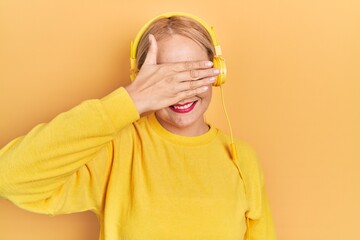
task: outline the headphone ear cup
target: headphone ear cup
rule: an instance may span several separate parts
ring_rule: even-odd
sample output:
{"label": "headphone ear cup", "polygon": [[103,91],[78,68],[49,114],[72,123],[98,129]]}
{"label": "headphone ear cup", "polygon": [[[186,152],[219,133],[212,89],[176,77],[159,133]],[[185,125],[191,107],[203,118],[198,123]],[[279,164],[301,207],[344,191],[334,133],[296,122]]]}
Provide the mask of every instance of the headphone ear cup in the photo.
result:
{"label": "headphone ear cup", "polygon": [[220,70],[220,74],[217,76],[216,80],[213,84],[213,86],[219,86],[225,83],[226,80],[227,70],[226,66],[225,61],[222,57],[215,56],[213,60],[213,66],[216,68]]}

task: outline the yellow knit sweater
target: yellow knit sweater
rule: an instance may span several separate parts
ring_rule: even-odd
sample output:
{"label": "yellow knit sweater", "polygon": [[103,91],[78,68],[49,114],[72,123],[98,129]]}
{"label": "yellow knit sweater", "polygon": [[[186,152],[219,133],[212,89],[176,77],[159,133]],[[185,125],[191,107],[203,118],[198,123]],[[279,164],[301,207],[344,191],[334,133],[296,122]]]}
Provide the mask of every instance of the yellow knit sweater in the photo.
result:
{"label": "yellow knit sweater", "polygon": [[[0,196],[10,200],[20,207],[34,212],[54,215],[91,210],[97,213],[101,227],[100,239],[105,240],[242,240],[247,233],[248,239],[275,239],[271,216],[263,185],[263,178],[254,153],[248,145],[241,141],[237,141],[239,161],[233,163],[227,149],[229,137],[212,126],[207,133],[194,137],[186,137],[173,134],[164,129],[153,115],[139,119],[135,106],[124,88],[120,88],[101,100],[88,100],[67,112],[61,114],[48,123],[38,125],[25,136],[17,138],[0,150]],[[242,174],[241,179],[238,168]]]}

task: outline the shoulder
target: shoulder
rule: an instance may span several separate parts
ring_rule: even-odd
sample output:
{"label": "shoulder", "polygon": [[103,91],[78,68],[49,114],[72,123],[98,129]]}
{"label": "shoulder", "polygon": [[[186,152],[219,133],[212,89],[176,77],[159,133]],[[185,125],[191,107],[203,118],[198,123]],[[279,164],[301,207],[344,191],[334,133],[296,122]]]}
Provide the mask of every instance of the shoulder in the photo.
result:
{"label": "shoulder", "polygon": [[256,172],[260,171],[260,166],[258,157],[256,151],[252,145],[251,145],[247,142],[243,140],[235,139],[235,143],[238,149],[237,148],[238,154],[238,163],[249,172],[252,174]]}
{"label": "shoulder", "polygon": [[128,143],[132,143],[135,139],[139,139],[140,135],[147,134],[149,130],[148,123],[147,125],[146,117],[141,117],[141,118],[131,123],[130,123],[121,129],[115,136],[115,142],[118,141],[126,142]]}
{"label": "shoulder", "polygon": [[[249,203],[249,209],[251,209],[251,213],[256,217],[259,213],[259,208],[262,196],[262,191],[264,187],[264,180],[263,173],[256,151],[253,146],[243,139],[235,138],[234,141],[237,147],[238,159],[234,161],[236,161],[236,165],[238,166],[241,173],[246,190],[247,199]],[[229,143],[231,142],[231,137],[220,131],[220,138]]]}
{"label": "shoulder", "polygon": [[[247,169],[247,171],[252,170],[258,169],[259,167],[258,157],[257,156],[256,151],[252,145],[247,142],[247,141],[240,138],[234,138],[234,142],[237,148],[238,158],[238,162],[240,166]],[[231,138],[229,134],[227,134],[220,130],[218,130],[218,137],[220,141],[224,144],[229,145],[231,142]]]}

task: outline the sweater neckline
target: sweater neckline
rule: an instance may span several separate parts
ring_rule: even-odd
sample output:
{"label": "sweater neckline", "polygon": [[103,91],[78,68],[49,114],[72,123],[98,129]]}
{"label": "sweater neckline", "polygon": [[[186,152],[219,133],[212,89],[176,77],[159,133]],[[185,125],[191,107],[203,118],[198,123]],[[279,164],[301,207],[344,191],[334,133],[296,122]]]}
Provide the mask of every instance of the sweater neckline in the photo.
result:
{"label": "sweater neckline", "polygon": [[150,127],[161,137],[167,140],[176,144],[179,144],[187,146],[195,146],[207,144],[211,142],[216,136],[218,132],[218,130],[210,124],[209,125],[209,129],[206,133],[196,136],[184,136],[172,133],[166,129],[160,124],[155,115],[155,113],[153,113],[147,116],[147,117]]}

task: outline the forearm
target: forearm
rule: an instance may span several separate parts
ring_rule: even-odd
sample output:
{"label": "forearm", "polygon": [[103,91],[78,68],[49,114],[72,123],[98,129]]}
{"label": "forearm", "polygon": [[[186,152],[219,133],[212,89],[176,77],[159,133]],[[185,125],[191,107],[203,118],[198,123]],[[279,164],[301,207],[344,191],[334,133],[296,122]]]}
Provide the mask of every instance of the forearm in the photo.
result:
{"label": "forearm", "polygon": [[63,185],[70,176],[75,173],[78,169],[89,161],[108,143],[113,139],[114,135],[124,127],[136,120],[139,116],[130,98],[124,89],[120,88],[104,98],[100,100],[92,100],[86,101],[67,112],[60,114],[50,122],[46,124],[40,124],[30,131],[27,135],[17,138],[0,150],[0,196],[13,200],[31,196],[35,199],[44,198],[49,198],[54,191]]}

